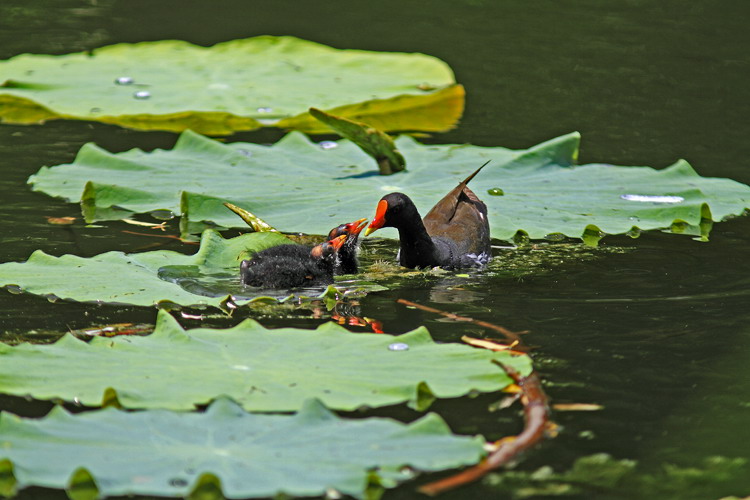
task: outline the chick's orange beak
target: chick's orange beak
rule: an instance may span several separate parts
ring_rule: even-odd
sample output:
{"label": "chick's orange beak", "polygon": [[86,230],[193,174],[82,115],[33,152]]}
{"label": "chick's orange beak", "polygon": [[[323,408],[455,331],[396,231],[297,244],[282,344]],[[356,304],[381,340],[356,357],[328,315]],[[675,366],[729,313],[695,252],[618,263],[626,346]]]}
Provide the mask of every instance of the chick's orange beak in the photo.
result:
{"label": "chick's orange beak", "polygon": [[338,251],[344,243],[346,241],[347,235],[342,235],[337,237],[313,247],[311,251],[311,256],[314,258],[319,259],[323,257],[325,253],[325,250],[329,247],[333,247],[335,251]]}
{"label": "chick's orange beak", "polygon": [[380,200],[377,206],[375,216],[372,221],[364,232],[364,236],[367,236],[378,229],[382,228],[385,224],[385,215],[388,208],[388,203],[384,200]]}
{"label": "chick's orange beak", "polygon": [[342,235],[340,236],[335,238],[329,241],[330,244],[338,251],[345,242],[347,238],[347,235]]}
{"label": "chick's orange beak", "polygon": [[347,231],[352,235],[358,235],[366,226],[368,219],[364,218],[353,222],[346,225]]}

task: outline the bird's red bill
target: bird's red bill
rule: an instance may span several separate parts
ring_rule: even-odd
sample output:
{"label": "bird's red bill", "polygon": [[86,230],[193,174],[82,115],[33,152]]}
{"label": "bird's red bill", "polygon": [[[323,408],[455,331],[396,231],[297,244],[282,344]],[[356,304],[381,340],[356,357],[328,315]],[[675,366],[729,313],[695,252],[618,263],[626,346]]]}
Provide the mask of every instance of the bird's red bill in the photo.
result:
{"label": "bird's red bill", "polygon": [[388,208],[388,203],[384,200],[380,200],[377,206],[375,216],[365,231],[364,235],[367,236],[378,229],[382,228],[385,224],[385,215]]}
{"label": "bird's red bill", "polygon": [[348,233],[352,235],[358,235],[367,225],[368,219],[364,218],[353,222],[346,225]]}

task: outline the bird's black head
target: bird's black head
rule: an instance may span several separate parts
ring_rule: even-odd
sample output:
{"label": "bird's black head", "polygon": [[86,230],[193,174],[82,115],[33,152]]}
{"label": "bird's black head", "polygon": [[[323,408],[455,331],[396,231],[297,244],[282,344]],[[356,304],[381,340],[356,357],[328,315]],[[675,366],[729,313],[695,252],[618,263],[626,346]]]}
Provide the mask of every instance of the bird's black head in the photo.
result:
{"label": "bird's black head", "polygon": [[383,227],[401,227],[405,224],[414,219],[420,219],[416,206],[408,196],[402,193],[394,192],[385,196],[380,200],[376,209],[376,214],[372,221],[364,233],[366,236]]}

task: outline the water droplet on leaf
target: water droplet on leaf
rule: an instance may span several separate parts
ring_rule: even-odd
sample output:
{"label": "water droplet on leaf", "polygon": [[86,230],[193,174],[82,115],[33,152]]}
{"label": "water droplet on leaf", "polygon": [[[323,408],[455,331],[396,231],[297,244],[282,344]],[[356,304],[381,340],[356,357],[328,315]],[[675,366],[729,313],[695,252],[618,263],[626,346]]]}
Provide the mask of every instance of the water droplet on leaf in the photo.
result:
{"label": "water droplet on leaf", "polygon": [[565,239],[565,235],[561,233],[550,233],[545,236],[545,239],[552,241],[562,241]]}
{"label": "water droplet on leaf", "polygon": [[684,201],[684,198],[680,196],[660,195],[648,195],[628,194],[624,194],[620,196],[622,200],[641,202],[666,203],[680,203]]}
{"label": "water droplet on leaf", "polygon": [[487,190],[488,194],[495,196],[502,196],[504,195],[504,191],[502,189],[498,188],[492,188],[492,189]]}
{"label": "water droplet on leaf", "polygon": [[626,235],[632,238],[637,238],[641,235],[641,231],[638,227],[633,227],[628,232],[627,230]]}
{"label": "water droplet on leaf", "polygon": [[273,111],[272,108],[268,107],[261,107],[257,108],[257,110],[258,113],[270,113]]}
{"label": "water droplet on leaf", "polygon": [[405,351],[409,349],[409,345],[405,343],[399,342],[389,344],[388,349],[392,351]]}
{"label": "water droplet on leaf", "polygon": [[120,85],[130,85],[134,83],[134,79],[132,77],[124,76],[123,77],[119,77],[115,79],[115,84]]}
{"label": "water droplet on leaf", "polygon": [[332,488],[328,488],[326,491],[325,496],[326,499],[335,500],[341,499],[343,495],[337,490],[336,490]]}
{"label": "water droplet on leaf", "polygon": [[338,143],[334,141],[320,141],[322,142],[318,143],[319,147],[325,150],[333,149],[338,147]]}
{"label": "water droplet on leaf", "polygon": [[417,473],[416,472],[415,470],[408,466],[403,466],[399,471],[401,474],[408,478],[410,478],[415,477]]}
{"label": "water droplet on leaf", "polygon": [[188,485],[188,481],[186,479],[180,478],[173,478],[169,480],[169,485],[175,487],[183,487]]}
{"label": "water droplet on leaf", "polygon": [[175,214],[171,210],[165,209],[155,210],[150,212],[151,216],[158,220],[170,220],[175,218]]}
{"label": "water droplet on leaf", "polygon": [[151,96],[150,92],[146,91],[138,91],[133,94],[134,98],[142,100],[149,99]]}

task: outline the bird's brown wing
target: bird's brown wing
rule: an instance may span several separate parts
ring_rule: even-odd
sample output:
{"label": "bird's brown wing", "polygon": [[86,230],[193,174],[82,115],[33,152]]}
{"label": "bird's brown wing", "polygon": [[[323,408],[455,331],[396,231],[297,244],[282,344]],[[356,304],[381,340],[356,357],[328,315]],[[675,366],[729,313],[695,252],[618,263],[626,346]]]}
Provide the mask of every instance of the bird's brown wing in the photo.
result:
{"label": "bird's brown wing", "polygon": [[430,237],[442,237],[454,241],[459,252],[463,254],[472,254],[490,253],[490,239],[486,205],[468,188],[467,183],[487,164],[485,163],[452,190],[432,208],[422,220]]}
{"label": "bird's brown wing", "polygon": [[453,220],[462,195],[469,198],[469,200],[482,204],[486,216],[486,206],[478,198],[466,185],[488,164],[485,163],[460,183],[437,203],[427,214],[423,219],[429,233],[431,234],[428,224],[448,224]]}

